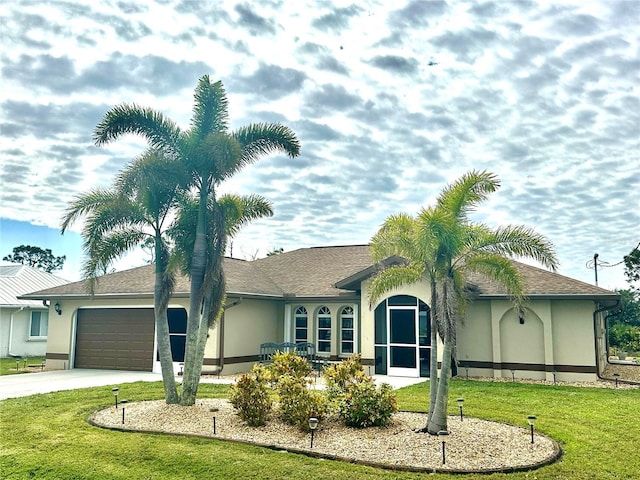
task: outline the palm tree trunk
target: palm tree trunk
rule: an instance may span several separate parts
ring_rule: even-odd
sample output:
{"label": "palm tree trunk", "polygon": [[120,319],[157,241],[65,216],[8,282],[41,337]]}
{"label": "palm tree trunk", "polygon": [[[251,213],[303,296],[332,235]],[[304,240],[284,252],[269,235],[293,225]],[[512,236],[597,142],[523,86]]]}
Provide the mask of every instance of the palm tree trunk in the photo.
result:
{"label": "palm tree trunk", "polygon": [[436,402],[438,383],[438,377],[437,338],[437,319],[436,315],[437,299],[436,285],[434,279],[431,282],[431,299],[430,322],[431,331],[430,334],[430,345],[431,349],[430,354],[430,401],[429,405],[428,420],[432,417]]}
{"label": "palm tree trunk", "polygon": [[154,290],[154,312],[156,325],[158,352],[160,360],[166,404],[175,404],[179,403],[179,396],[177,390],[174,373],[167,314],[167,310],[168,302],[164,301],[164,296],[162,290],[162,279],[163,273],[156,271],[155,276],[156,276]]}
{"label": "palm tree trunk", "polygon": [[193,252],[191,262],[191,275],[190,304],[187,323],[183,383],[181,404],[189,406],[195,403],[200,374],[202,365],[198,363],[197,354],[199,333],[203,322],[201,313],[203,296],[202,287],[204,279],[206,260],[206,243],[207,239],[206,232],[208,190],[203,179],[200,191],[199,212]]}
{"label": "palm tree trunk", "polygon": [[451,361],[452,349],[451,340],[449,335],[445,335],[443,350],[442,368],[439,382],[438,383],[437,396],[433,413],[429,418],[427,428],[428,434],[436,435],[441,430],[447,430],[447,413],[448,393],[451,374]]}

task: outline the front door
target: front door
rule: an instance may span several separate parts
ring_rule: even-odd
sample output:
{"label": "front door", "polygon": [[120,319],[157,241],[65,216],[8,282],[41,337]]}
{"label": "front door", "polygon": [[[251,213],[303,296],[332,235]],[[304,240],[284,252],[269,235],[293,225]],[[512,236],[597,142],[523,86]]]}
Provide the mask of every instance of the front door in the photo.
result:
{"label": "front door", "polygon": [[418,325],[418,308],[410,306],[388,306],[388,324],[387,331],[389,332],[388,357],[387,361],[388,369],[388,375],[393,376],[416,377],[420,377],[419,362],[419,354],[417,337]]}

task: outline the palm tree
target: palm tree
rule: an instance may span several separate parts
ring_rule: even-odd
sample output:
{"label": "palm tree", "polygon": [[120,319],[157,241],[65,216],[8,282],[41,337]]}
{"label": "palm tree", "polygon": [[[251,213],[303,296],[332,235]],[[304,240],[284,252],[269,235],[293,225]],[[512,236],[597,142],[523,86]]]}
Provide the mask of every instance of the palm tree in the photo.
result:
{"label": "palm tree", "polygon": [[[229,130],[227,97],[221,82],[212,83],[205,74],[199,81],[194,94],[194,103],[190,129],[182,130],[172,121],[159,112],[133,104],[120,104],[109,111],[95,129],[94,138],[97,145],[102,145],[128,133],[140,135],[148,141],[151,147],[162,151],[184,167],[189,174],[189,186],[196,192],[198,201],[198,212],[193,249],[191,253],[189,273],[191,278],[190,301],[187,325],[183,387],[181,403],[189,406],[195,402],[203,359],[199,354],[198,339],[208,327],[209,321],[200,314],[202,306],[209,302],[212,309],[221,304],[224,294],[220,259],[209,259],[212,250],[208,248],[209,219],[208,210],[211,199],[216,206],[216,190],[220,183],[247,165],[272,152],[282,152],[292,157],[299,155],[300,145],[294,133],[288,127],[275,123],[251,124],[234,131]],[[218,224],[218,233],[225,220],[216,215],[214,222]]]}
{"label": "palm tree", "polygon": [[89,280],[89,285],[92,293],[98,275],[106,270],[112,261],[149,239],[154,248],[155,265],[154,312],[159,354],[163,378],[166,403],[178,403],[179,399],[173,370],[167,314],[168,303],[174,286],[174,273],[168,268],[169,250],[167,243],[168,216],[177,204],[180,173],[175,164],[157,151],[150,150],[129,165],[120,173],[111,189],[95,189],[77,196],[67,208],[62,220],[62,234],[81,217],[87,217],[82,233],[86,259],[82,275]]}
{"label": "palm tree", "polygon": [[[466,278],[469,273],[481,273],[486,277],[503,285],[511,296],[516,309],[521,309],[524,301],[524,287],[517,269],[509,258],[514,256],[534,259],[543,265],[555,270],[558,264],[553,247],[549,241],[529,228],[520,226],[509,226],[492,229],[483,224],[472,223],[468,217],[470,212],[501,185],[493,173],[474,171],[466,174],[441,192],[434,207],[423,209],[415,219],[408,216],[405,238],[394,243],[403,247],[395,250],[397,255],[408,254],[408,263],[404,268],[415,272],[413,278],[418,279],[424,275],[430,278],[432,304],[431,308],[432,318],[436,319],[438,333],[443,341],[442,368],[437,386],[431,385],[430,412],[426,429],[432,435],[447,428],[446,410],[452,359],[456,342],[456,325],[463,318],[469,298],[465,290]],[[411,277],[384,273],[374,280],[372,288],[373,301],[390,288],[410,283]],[[376,236],[373,243],[385,240]],[[431,357],[432,372],[436,365]],[[433,389],[437,389],[434,402]]]}

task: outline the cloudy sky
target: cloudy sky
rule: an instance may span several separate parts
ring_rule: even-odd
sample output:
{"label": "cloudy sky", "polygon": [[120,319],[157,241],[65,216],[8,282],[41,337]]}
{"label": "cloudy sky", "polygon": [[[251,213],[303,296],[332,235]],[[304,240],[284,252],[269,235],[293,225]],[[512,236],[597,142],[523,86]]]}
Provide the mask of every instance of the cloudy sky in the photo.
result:
{"label": "cloudy sky", "polygon": [[[158,109],[187,129],[190,122],[193,88],[204,73],[223,81],[228,94],[233,128],[252,122],[275,121],[291,126],[302,142],[302,154],[294,160],[276,154],[252,165],[224,186],[229,192],[262,194],[274,203],[275,216],[252,225],[233,241],[234,257],[264,256],[271,249],[366,243],[388,215],[429,205],[442,188],[472,168],[498,173],[503,185],[474,217],[493,226],[510,223],[535,227],[557,246],[563,274],[592,283],[595,274],[584,265],[598,251],[601,260],[614,264],[640,242],[640,1],[622,0],[544,2],[505,0],[495,2],[429,1],[314,2],[274,0],[223,2],[187,0],[129,1],[62,1],[8,0],[1,3],[0,88],[2,256],[19,242],[37,244],[69,257],[64,277],[77,280],[80,260],[79,235],[58,236],[61,213],[74,195],[93,187],[109,185],[118,170],[146,147],[141,140],[129,136],[100,149],[92,144],[92,130],[109,108],[121,102],[133,102]],[[622,266],[602,269],[600,286],[625,288]]]}

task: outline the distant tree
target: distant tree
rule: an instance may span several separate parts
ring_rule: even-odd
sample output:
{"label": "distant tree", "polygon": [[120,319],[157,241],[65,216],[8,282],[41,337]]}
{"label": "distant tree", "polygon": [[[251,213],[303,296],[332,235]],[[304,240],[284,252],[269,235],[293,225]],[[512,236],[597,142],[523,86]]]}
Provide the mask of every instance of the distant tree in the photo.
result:
{"label": "distant tree", "polygon": [[640,242],[629,254],[623,257],[623,259],[625,266],[625,274],[627,281],[630,285],[632,290],[640,291],[640,286],[634,286],[633,283],[640,282]]}
{"label": "distant tree", "polygon": [[278,248],[275,248],[274,246],[273,250],[272,250],[265,255],[268,257],[280,254],[284,252],[284,250],[282,247]]}
{"label": "distant tree", "polygon": [[4,257],[3,260],[13,263],[17,263],[27,265],[50,273],[54,271],[62,269],[67,256],[59,256],[57,257],[53,255],[51,249],[42,249],[36,246],[25,245],[21,245],[13,248],[13,253]]}
{"label": "distant tree", "polygon": [[610,326],[621,324],[640,327],[640,293],[628,289],[626,290],[619,290],[618,292],[621,296],[621,303],[620,305],[621,309],[619,314],[611,318]]}

